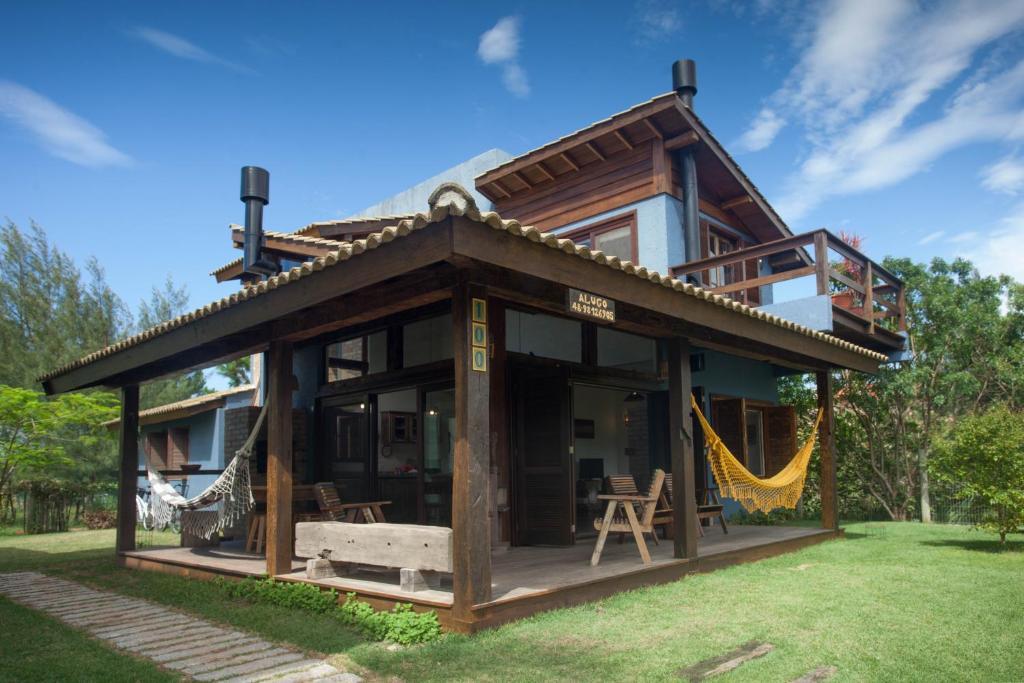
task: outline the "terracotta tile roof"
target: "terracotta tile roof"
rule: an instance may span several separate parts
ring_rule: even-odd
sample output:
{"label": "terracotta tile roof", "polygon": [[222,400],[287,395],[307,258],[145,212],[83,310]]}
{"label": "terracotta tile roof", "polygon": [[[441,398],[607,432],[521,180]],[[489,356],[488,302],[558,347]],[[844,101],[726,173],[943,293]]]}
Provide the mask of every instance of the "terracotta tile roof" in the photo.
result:
{"label": "terracotta tile roof", "polygon": [[[205,394],[139,411],[140,424],[149,424],[161,422],[158,418],[181,411],[209,406],[209,410],[216,408],[218,403],[231,396],[253,391],[256,387],[250,383],[225,390]],[[107,427],[116,427],[120,422],[119,418],[102,423]],[[191,414],[195,414],[203,411],[197,410]]]}
{"label": "terracotta tile roof", "polygon": [[156,326],[56,369],[39,378],[42,382],[100,359],[123,351],[173,330],[261,296],[270,291],[316,275],[320,271],[337,266],[353,258],[453,216],[462,216],[488,227],[559,250],[567,255],[585,259],[673,290],[684,296],[706,301],[735,312],[882,362],[888,359],[885,355],[735,301],[727,297],[709,292],[693,285],[575,243],[512,220],[504,220],[495,212],[480,212],[469,192],[454,183],[444,183],[431,195],[429,212],[420,214],[350,243],[339,243],[337,249],[202,307]]}
{"label": "terracotta tile roof", "polygon": [[[264,231],[265,235],[272,236],[283,241],[298,244],[307,244],[317,246],[330,246],[335,247],[342,241],[328,238],[310,237],[311,232],[318,234],[322,228],[330,228],[350,226],[356,226],[367,223],[376,223],[392,221],[395,223],[412,217],[414,214],[403,214],[392,216],[375,216],[357,217],[341,220],[323,221],[311,223],[292,233],[269,231]],[[211,271],[210,275],[215,277],[220,274],[238,267],[242,262],[242,258],[237,258]],[[232,224],[228,226],[232,232],[233,240],[235,231],[244,231],[244,226]]]}

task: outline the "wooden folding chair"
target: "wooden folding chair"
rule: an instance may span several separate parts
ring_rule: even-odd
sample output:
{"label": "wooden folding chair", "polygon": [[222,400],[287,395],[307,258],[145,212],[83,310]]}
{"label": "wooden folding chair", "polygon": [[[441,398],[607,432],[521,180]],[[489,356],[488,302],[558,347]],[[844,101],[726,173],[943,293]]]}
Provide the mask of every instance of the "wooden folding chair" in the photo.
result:
{"label": "wooden folding chair", "polygon": [[636,543],[644,565],[651,565],[651,560],[644,536],[645,532],[654,534],[653,522],[655,518],[655,512],[662,490],[666,474],[660,469],[654,472],[647,496],[633,495],[599,495],[597,499],[607,501],[607,507],[603,518],[594,520],[594,527],[600,532],[592,556],[591,565],[595,566],[599,563],[608,533],[631,533]]}
{"label": "wooden folding chair", "polygon": [[342,521],[356,523],[361,522],[372,523],[387,522],[382,507],[391,503],[391,501],[379,501],[345,504],[341,502],[337,489],[332,483],[316,483],[314,487],[314,493],[324,521]]}

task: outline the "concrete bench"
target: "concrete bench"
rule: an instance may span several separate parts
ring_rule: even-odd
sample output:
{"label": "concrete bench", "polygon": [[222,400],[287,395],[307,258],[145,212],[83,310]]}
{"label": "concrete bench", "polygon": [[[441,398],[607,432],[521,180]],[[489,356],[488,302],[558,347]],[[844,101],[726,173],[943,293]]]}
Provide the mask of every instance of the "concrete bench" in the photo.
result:
{"label": "concrete bench", "polygon": [[400,569],[401,590],[412,592],[440,586],[440,573],[451,573],[453,568],[452,529],[444,527],[389,523],[361,524],[329,521],[325,522],[304,522],[296,525],[295,555],[307,559],[306,578],[315,579],[333,577],[347,565],[368,565]]}

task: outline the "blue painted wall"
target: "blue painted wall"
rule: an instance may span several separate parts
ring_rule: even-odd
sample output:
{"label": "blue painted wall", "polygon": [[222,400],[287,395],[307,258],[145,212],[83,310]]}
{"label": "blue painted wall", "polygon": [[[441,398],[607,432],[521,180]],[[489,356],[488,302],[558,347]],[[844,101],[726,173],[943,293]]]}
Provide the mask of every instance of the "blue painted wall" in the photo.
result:
{"label": "blue painted wall", "polygon": [[[745,398],[774,404],[778,404],[778,368],[770,363],[735,356],[711,350],[694,348],[692,352],[704,354],[705,370],[692,373],[692,385],[704,388],[704,404],[701,411],[711,420],[711,396],[716,395]],[[732,499],[722,498],[727,519],[741,511],[739,503]],[[714,486],[714,480],[708,467],[707,472],[707,484]]]}

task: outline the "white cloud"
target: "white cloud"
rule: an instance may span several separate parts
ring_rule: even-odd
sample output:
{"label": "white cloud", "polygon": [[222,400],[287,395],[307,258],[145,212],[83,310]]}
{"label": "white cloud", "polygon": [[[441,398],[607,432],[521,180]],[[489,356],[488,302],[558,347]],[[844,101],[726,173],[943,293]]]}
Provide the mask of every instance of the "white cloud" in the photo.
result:
{"label": "white cloud", "polygon": [[634,26],[638,39],[644,42],[651,42],[664,39],[679,31],[682,27],[682,21],[677,8],[663,0],[638,0],[631,22]]}
{"label": "white cloud", "polygon": [[518,17],[509,16],[501,19],[490,29],[484,32],[480,37],[478,48],[478,56],[486,64],[500,65],[502,70],[502,81],[506,89],[515,96],[525,98],[531,93],[527,73],[518,62],[520,43],[520,30],[521,22]]}
{"label": "white cloud", "polygon": [[222,58],[180,36],[150,27],[139,26],[134,28],[130,33],[154,47],[173,56],[183,59],[203,63],[214,64],[244,73],[255,73],[250,68]]}
{"label": "white cloud", "polygon": [[107,143],[105,134],[101,130],[37,92],[13,82],[0,80],[0,113],[35,136],[40,144],[53,155],[80,165],[94,167],[132,164],[132,158]]}
{"label": "white cloud", "polygon": [[993,192],[1011,195],[1019,194],[1024,188],[1024,162],[1013,156],[1009,156],[987,167],[982,170],[982,185],[987,189]]}
{"label": "white cloud", "polygon": [[785,120],[772,109],[763,108],[750,127],[738,140],[735,145],[740,151],[758,151],[766,148],[771,145],[777,135],[785,125]]}
{"label": "white cloud", "polygon": [[971,249],[964,251],[962,255],[972,261],[981,273],[987,275],[1008,275],[1019,281],[1024,281],[1024,250],[1019,248],[1024,236],[1024,203],[1017,205],[1010,214],[1003,218],[999,225],[984,237]]}
{"label": "white cloud", "polygon": [[977,241],[978,237],[978,233],[975,231],[966,231],[957,234],[949,238],[948,242],[952,244],[962,244]]}
{"label": "white cloud", "polygon": [[486,31],[481,35],[478,48],[478,54],[485,64],[501,63],[515,60],[518,56],[520,41],[519,33],[520,27],[520,18],[511,16],[500,19],[493,28]]}
{"label": "white cloud", "polygon": [[[890,186],[926,169],[942,154],[971,142],[1024,137],[1024,118],[1020,113],[1020,101],[1024,95],[1024,71],[1019,64],[1007,67],[994,58],[971,70],[976,55],[1024,25],[1024,3],[1010,1],[973,3],[968,0],[947,0],[923,6],[908,0],[834,0],[811,15],[807,29],[796,34],[807,37],[798,63],[742,136],[749,150],[767,147],[783,124],[800,127],[808,147],[799,169],[786,180],[778,209],[789,220],[798,220],[827,198]],[[937,97],[959,82],[961,86],[943,103]],[[926,115],[921,109],[928,104],[938,114]]]}
{"label": "white cloud", "polygon": [[918,241],[918,245],[924,246],[939,239],[945,235],[945,230],[937,230],[928,234],[923,237]]}

